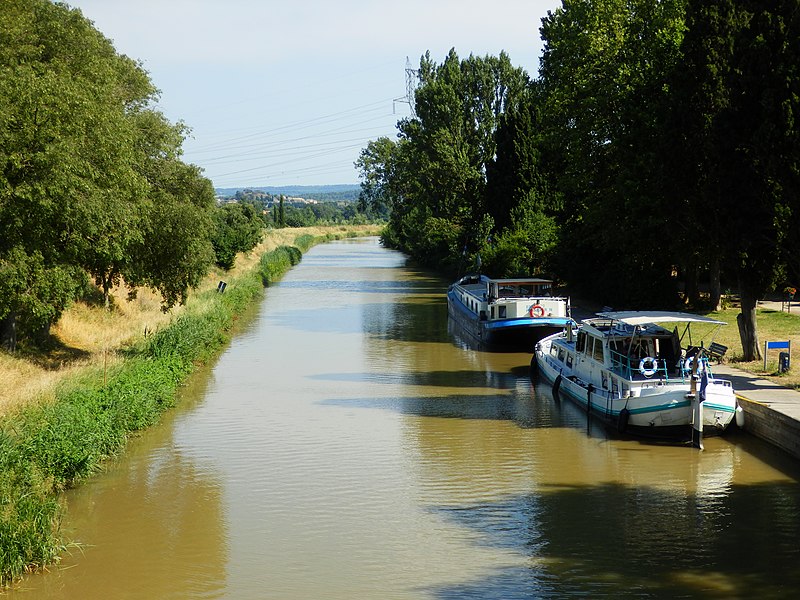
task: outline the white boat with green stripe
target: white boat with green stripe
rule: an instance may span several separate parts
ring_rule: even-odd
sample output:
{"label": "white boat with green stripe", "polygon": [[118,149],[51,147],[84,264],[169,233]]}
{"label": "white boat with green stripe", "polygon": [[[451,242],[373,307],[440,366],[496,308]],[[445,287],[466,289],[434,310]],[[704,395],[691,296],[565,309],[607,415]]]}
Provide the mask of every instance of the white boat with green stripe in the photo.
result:
{"label": "white boat with green stripe", "polygon": [[725,430],[735,418],[740,421],[742,417],[731,382],[713,377],[709,349],[715,333],[726,323],[706,317],[687,313],[654,311],[601,312],[594,318],[584,320],[576,330],[568,326],[564,331],[547,337],[537,343],[531,367],[533,376],[537,374],[552,382],[554,398],[565,395],[622,432],[661,437],[689,438],[702,448],[702,434],[719,433]]}

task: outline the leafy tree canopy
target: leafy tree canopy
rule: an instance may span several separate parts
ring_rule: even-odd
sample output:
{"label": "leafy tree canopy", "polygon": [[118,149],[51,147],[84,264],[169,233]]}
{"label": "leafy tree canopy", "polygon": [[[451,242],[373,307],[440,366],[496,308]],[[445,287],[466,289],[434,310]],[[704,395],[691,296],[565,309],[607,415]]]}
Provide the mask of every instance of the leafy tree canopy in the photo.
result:
{"label": "leafy tree canopy", "polygon": [[[85,269],[106,292],[123,277],[164,290],[166,307],[185,296],[187,286],[199,279],[185,274],[200,267],[198,260],[211,254],[208,236],[209,183],[179,159],[184,128],[171,125],[152,106],[158,95],[142,66],[115,51],[112,45],[79,11],[45,0],[6,0],[0,13],[0,240],[0,260],[18,273],[14,286],[0,298],[0,340],[9,348],[10,333],[17,326],[38,326],[56,320],[81,283]],[[180,233],[192,239],[186,243],[209,247],[189,254],[172,251],[184,241],[163,227],[170,227],[170,220],[155,217],[166,213],[177,217],[182,205],[192,208]],[[148,271],[155,263],[135,253],[152,249],[153,239],[164,239],[162,261],[177,261],[168,269]]]}

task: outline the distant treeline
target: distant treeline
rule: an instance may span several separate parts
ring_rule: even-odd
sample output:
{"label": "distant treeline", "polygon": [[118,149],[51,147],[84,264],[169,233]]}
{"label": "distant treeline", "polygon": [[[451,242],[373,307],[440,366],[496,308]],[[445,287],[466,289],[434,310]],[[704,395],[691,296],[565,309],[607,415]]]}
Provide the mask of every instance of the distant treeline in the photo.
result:
{"label": "distant treeline", "polygon": [[[438,269],[454,272],[478,268],[496,276],[549,273],[584,298],[619,308],[672,308],[685,301],[697,308],[717,306],[725,286],[738,290],[742,303],[740,330],[746,360],[759,355],[754,316],[756,301],[769,292],[796,288],[800,279],[800,3],[796,0],[565,0],[542,20],[543,51],[538,78],[532,79],[506,56],[460,59],[453,50],[439,65],[426,54],[420,62],[413,115],[398,122],[399,136],[372,141],[361,153],[362,203],[391,214],[383,241]],[[701,282],[707,283],[711,295],[700,297]]]}
{"label": "distant treeline", "polygon": [[322,202],[335,201],[354,202],[358,200],[360,189],[359,185],[325,185],[323,186],[293,186],[233,188],[217,188],[216,192],[219,198],[245,198],[262,194],[274,199],[282,195],[286,197],[296,197],[316,200]]}
{"label": "distant treeline", "polygon": [[[265,227],[305,227],[318,225],[357,224],[375,223],[385,220],[386,214],[377,212],[371,207],[357,203],[355,199],[341,200],[312,198],[278,195],[251,188],[235,191],[234,196],[218,198],[224,206],[251,206],[262,217]],[[330,197],[342,195],[352,197],[354,192],[327,192]]]}

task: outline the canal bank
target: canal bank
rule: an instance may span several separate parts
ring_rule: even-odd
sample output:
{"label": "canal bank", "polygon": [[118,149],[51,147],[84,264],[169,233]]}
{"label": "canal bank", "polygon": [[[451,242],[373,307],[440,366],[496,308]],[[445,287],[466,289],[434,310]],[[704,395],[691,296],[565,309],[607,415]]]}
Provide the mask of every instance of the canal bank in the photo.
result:
{"label": "canal bank", "polygon": [[713,368],[716,375],[731,381],[745,415],[744,430],[787,452],[795,458],[800,458],[800,392],[781,386],[770,381],[727,365],[720,365]]}

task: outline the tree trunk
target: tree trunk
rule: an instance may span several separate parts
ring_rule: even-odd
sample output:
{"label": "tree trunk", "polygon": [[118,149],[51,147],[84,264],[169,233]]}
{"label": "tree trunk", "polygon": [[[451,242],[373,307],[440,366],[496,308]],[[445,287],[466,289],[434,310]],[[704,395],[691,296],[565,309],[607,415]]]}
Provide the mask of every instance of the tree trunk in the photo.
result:
{"label": "tree trunk", "polygon": [[698,268],[695,262],[693,260],[687,268],[685,274],[684,302],[692,306],[697,307],[700,298]]}
{"label": "tree trunk", "polygon": [[710,276],[710,300],[711,310],[718,311],[722,309],[721,294],[721,280],[720,282],[721,272],[719,257],[715,257],[711,259],[709,278]]}
{"label": "tree trunk", "polygon": [[111,280],[104,277],[103,280],[103,290],[104,306],[107,311],[110,310],[110,302],[109,295],[111,284]]}
{"label": "tree trunk", "polygon": [[33,336],[35,343],[41,347],[49,343],[50,337],[51,323],[48,321],[43,327],[35,332]]}
{"label": "tree trunk", "polygon": [[16,344],[17,340],[16,335],[16,313],[12,312],[4,318],[0,320],[0,347],[1,347],[10,352],[14,352],[16,349]]}
{"label": "tree trunk", "polygon": [[744,361],[752,361],[761,359],[759,344],[756,326],[756,308],[757,300],[750,294],[742,289],[741,294],[741,313],[737,316],[737,320],[743,352],[743,357]]}

